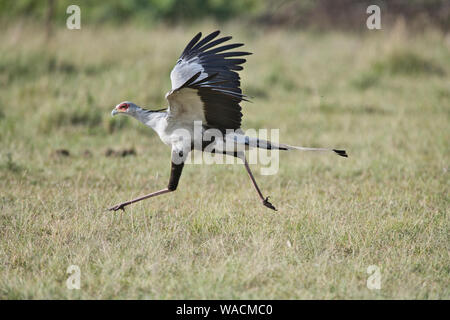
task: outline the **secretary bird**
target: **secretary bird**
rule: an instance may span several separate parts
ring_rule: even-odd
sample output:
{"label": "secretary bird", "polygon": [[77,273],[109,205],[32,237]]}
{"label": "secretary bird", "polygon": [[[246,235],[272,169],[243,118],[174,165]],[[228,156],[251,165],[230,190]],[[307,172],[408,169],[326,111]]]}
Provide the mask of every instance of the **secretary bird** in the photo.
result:
{"label": "secretary bird", "polygon": [[[163,142],[172,147],[171,172],[167,188],[116,205],[108,209],[115,211],[142,200],[175,191],[177,187],[187,155],[193,150],[197,150],[233,156],[242,160],[253,184],[264,206],[277,210],[262,193],[259,188],[250,169],[243,150],[237,150],[236,146],[240,145],[246,149],[252,147],[275,150],[330,151],[347,158],[346,150],[298,147],[284,144],[277,144],[261,139],[246,136],[240,128],[242,116],[240,102],[247,100],[240,87],[240,78],[237,72],[243,69],[242,64],[247,60],[240,58],[252,53],[237,51],[228,51],[243,45],[239,43],[217,46],[231,39],[230,36],[218,38],[220,31],[216,31],[201,39],[202,34],[198,33],[187,45],[170,74],[172,89],[166,95],[169,107],[165,109],[155,110],[144,109],[129,101],[122,102],[113,109],[112,115],[121,114],[132,116],[155,131]],[[220,139],[205,139],[205,131],[215,129],[224,134]],[[194,130],[194,122],[201,121],[201,130]],[[233,148],[229,149],[230,141]]]}

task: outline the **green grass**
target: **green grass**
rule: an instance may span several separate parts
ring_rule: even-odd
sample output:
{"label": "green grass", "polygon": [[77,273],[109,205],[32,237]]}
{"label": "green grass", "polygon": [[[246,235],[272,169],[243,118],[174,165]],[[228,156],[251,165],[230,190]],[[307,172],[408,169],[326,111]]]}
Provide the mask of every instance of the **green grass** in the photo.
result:
{"label": "green grass", "polygon": [[[131,119],[109,117],[114,105],[126,99],[155,109],[167,105],[164,96],[170,87],[169,72],[187,42],[197,30],[214,31],[213,25],[171,29],[161,26],[150,30],[126,26],[120,28],[83,26],[79,32],[60,29],[48,43],[39,25],[10,25],[0,33],[0,299],[54,298],[237,299],[338,299],[450,299],[449,183],[450,54],[448,38],[436,31],[410,37],[402,31],[387,29],[358,35],[274,30],[258,31],[238,24],[222,26],[224,33],[246,43],[245,49],[254,52],[242,73],[243,91],[253,96],[253,103],[243,103],[244,115],[243,128],[279,128],[281,141],[290,144],[346,148],[349,158],[293,152],[281,154],[279,174],[272,176],[255,175],[264,193],[280,210],[274,213],[261,205],[242,165],[186,166],[177,192],[131,206],[125,213],[104,211],[108,206],[166,186],[168,180],[170,151],[151,130]],[[81,290],[66,289],[67,266],[78,265],[81,270]],[[381,290],[369,290],[366,286],[368,265],[381,267]],[[135,148],[137,156],[105,157],[107,149],[121,150]],[[60,156],[59,149],[69,150],[70,156]]]}

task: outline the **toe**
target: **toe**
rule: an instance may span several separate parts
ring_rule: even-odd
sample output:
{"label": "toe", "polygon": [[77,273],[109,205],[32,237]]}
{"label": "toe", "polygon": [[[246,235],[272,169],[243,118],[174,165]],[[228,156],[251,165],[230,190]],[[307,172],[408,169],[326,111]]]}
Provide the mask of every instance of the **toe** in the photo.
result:
{"label": "toe", "polygon": [[268,197],[263,201],[263,205],[275,211],[277,211],[277,209],[273,206],[274,205],[270,203],[268,199],[270,198]]}
{"label": "toe", "polygon": [[120,209],[124,211],[124,207],[123,204],[118,204],[120,205],[116,205],[108,209],[110,211],[116,211]]}

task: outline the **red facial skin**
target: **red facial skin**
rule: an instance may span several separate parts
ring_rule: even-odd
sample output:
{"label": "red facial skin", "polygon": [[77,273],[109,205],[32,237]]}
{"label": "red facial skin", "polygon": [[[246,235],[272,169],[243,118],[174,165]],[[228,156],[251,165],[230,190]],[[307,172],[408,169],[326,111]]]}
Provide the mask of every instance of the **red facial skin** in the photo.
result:
{"label": "red facial skin", "polygon": [[129,106],[128,104],[124,103],[123,103],[119,105],[117,109],[120,111],[122,111],[122,112],[127,110]]}

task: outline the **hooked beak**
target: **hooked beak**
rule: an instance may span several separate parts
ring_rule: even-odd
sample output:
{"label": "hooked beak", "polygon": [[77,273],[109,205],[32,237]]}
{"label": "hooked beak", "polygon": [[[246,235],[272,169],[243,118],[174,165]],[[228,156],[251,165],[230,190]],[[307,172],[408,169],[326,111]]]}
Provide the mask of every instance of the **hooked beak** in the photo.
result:
{"label": "hooked beak", "polygon": [[116,109],[113,109],[111,113],[111,116],[114,116],[120,112]]}

